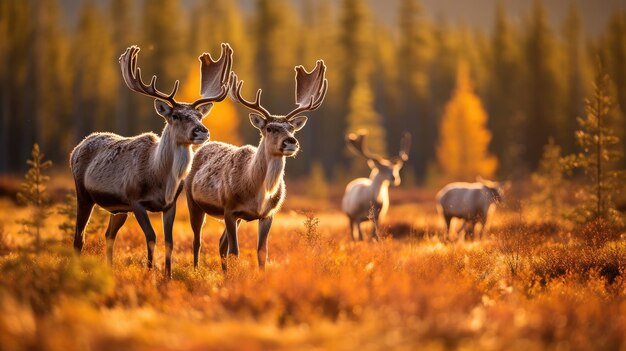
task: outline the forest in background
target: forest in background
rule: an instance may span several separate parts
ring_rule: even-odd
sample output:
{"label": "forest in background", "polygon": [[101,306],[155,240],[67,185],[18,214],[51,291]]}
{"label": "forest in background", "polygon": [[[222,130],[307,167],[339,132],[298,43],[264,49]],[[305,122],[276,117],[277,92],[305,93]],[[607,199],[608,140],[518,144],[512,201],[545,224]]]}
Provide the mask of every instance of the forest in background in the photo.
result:
{"label": "forest in background", "polygon": [[[94,131],[110,131],[129,136],[148,131],[160,132],[164,121],[154,113],[151,100],[130,91],[122,83],[117,60],[125,48],[135,43],[142,48],[139,60],[145,79],[155,73],[161,90],[170,90],[176,78],[182,81],[178,100],[194,100],[199,94],[197,57],[205,51],[217,56],[220,42],[229,42],[235,51],[233,68],[244,81],[244,95],[251,96],[257,88],[264,88],[263,99],[271,111],[286,112],[293,108],[294,66],[301,64],[310,69],[318,58],[327,61],[330,93],[320,110],[309,114],[310,121],[299,137],[304,153],[289,163],[289,177],[302,177],[321,164],[327,177],[340,180],[360,166],[344,148],[344,133],[361,128],[370,130],[371,150],[389,154],[396,153],[400,136],[406,129],[415,136],[405,179],[427,185],[439,171],[437,164],[438,146],[444,138],[442,118],[461,81],[478,99],[479,118],[489,129],[482,137],[497,164],[497,178],[521,178],[536,169],[546,143],[551,136],[566,154],[575,152],[576,117],[584,114],[583,104],[599,61],[612,79],[618,114],[626,112],[626,12],[617,9],[598,36],[586,36],[579,9],[573,1],[563,23],[551,23],[542,2],[538,0],[515,24],[503,4],[492,9],[495,20],[491,33],[429,17],[418,0],[401,0],[394,26],[377,21],[365,0],[308,1],[298,8],[289,0],[259,0],[249,15],[230,0],[196,1],[189,13],[179,0],[130,1],[113,0],[105,7],[88,0],[82,4],[75,27],[68,29],[57,0],[41,1],[5,0],[0,7],[0,67],[0,173],[22,173],[33,143],[37,142],[56,166],[65,166],[69,152],[82,138]],[[257,144],[258,132],[248,124],[246,111],[227,101],[219,104],[207,121],[214,140]],[[621,138],[626,134],[626,122],[616,117],[614,129]]]}

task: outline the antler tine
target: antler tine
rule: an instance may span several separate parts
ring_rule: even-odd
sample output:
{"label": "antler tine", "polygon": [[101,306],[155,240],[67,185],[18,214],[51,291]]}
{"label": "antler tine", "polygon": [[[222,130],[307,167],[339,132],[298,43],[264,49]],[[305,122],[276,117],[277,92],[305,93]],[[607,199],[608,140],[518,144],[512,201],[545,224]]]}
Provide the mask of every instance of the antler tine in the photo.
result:
{"label": "antler tine", "polygon": [[242,80],[240,81],[235,73],[236,72],[231,72],[230,84],[229,95],[233,101],[237,102],[263,115],[267,119],[271,118],[271,113],[261,105],[261,99],[262,89],[258,89],[256,95],[254,102],[251,102],[245,99],[241,95],[241,91],[244,81]]}
{"label": "antler tine", "polygon": [[401,141],[399,154],[398,157],[399,159],[405,162],[408,160],[411,143],[411,134],[407,132],[405,132],[402,137]]}
{"label": "antler tine", "polygon": [[300,113],[304,111],[312,111],[317,109],[322,103],[326,95],[328,87],[328,82],[325,76],[326,67],[323,60],[317,60],[315,68],[309,73],[302,65],[295,67],[296,75],[295,79],[296,83],[295,96],[297,108],[287,114],[285,118],[288,120]]}
{"label": "antler tine", "polygon": [[170,94],[166,94],[160,91],[156,88],[156,75],[153,76],[149,85],[146,85],[141,78],[141,69],[137,66],[139,47],[134,45],[127,48],[124,53],[120,56],[119,61],[123,79],[127,86],[134,91],[169,103],[173,106],[177,104],[174,97],[178,90],[179,86],[179,80],[175,82],[173,90]]}
{"label": "antler tine", "polygon": [[195,106],[209,102],[218,102],[223,100],[228,95],[229,87],[230,74],[232,67],[232,59],[233,51],[228,43],[221,43],[221,55],[217,60],[213,60],[209,53],[203,53],[199,58],[201,65],[201,85],[200,92],[203,98],[196,101],[191,105]]}
{"label": "antler tine", "polygon": [[367,133],[365,130],[360,130],[355,133],[349,133],[346,137],[346,141],[348,146],[356,153],[362,156],[367,159],[374,159],[378,161],[379,157],[369,152],[365,144]]}

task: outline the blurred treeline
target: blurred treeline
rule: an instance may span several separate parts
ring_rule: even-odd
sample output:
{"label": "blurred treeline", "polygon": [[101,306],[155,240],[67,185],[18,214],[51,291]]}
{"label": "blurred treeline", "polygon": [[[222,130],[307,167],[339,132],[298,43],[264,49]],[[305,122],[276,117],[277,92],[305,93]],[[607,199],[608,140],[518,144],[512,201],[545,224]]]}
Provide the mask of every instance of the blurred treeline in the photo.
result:
{"label": "blurred treeline", "polygon": [[[380,153],[396,153],[401,133],[406,129],[415,136],[408,168],[411,178],[424,183],[436,161],[439,126],[445,104],[452,96],[459,66],[467,66],[474,90],[484,104],[492,137],[489,150],[498,160],[498,176],[511,178],[522,176],[535,169],[548,138],[553,136],[566,154],[575,150],[576,117],[583,115],[583,106],[598,59],[612,77],[620,112],[626,111],[626,12],[616,10],[600,35],[587,37],[576,2],[572,1],[563,23],[551,23],[541,1],[536,1],[527,13],[515,15],[522,20],[513,22],[504,5],[489,9],[495,17],[494,27],[488,32],[431,18],[418,0],[402,0],[397,10],[397,19],[393,25],[378,22],[365,0],[308,0],[300,7],[287,0],[257,0],[251,13],[245,13],[232,0],[196,0],[191,8],[184,7],[180,0],[112,0],[104,6],[84,0],[75,26],[67,24],[57,1],[1,0],[0,9],[0,172],[21,172],[34,142],[39,142],[48,158],[65,167],[70,149],[92,131],[110,131],[125,135],[162,130],[163,120],[154,113],[151,100],[128,90],[120,79],[118,57],[131,43],[141,46],[139,61],[145,80],[156,73],[160,90],[169,91],[177,78],[182,82],[180,100],[194,100],[197,92],[198,54],[207,51],[218,56],[220,42],[229,42],[235,50],[234,69],[245,82],[244,93],[251,99],[256,88],[263,88],[263,103],[276,113],[283,114],[293,109],[294,65],[302,64],[310,70],[318,58],[327,61],[330,90],[322,109],[309,114],[309,123],[298,136],[304,152],[289,164],[289,176],[305,176],[315,164],[322,164],[327,177],[343,178],[348,173],[351,156],[344,148],[344,133],[363,127],[371,130],[371,148]],[[242,140],[256,145],[259,133],[247,122],[247,111],[237,108],[238,121],[209,117],[215,125],[231,123],[237,127],[223,129],[234,136],[212,132],[213,140]],[[614,126],[620,135],[626,134],[626,125]]]}

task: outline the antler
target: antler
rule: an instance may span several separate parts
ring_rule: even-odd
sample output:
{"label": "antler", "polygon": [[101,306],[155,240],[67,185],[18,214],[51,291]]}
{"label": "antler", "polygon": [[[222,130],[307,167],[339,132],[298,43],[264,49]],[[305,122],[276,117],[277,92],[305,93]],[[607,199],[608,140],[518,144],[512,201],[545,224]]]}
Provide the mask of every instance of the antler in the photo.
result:
{"label": "antler", "polygon": [[227,96],[229,87],[230,72],[232,67],[232,59],[233,51],[228,43],[221,43],[221,54],[218,60],[214,61],[209,53],[203,53],[199,58],[201,65],[201,85],[200,92],[203,98],[195,101],[192,105],[194,107],[209,102],[217,102],[221,101]]}
{"label": "antler", "polygon": [[172,106],[179,104],[175,101],[174,97],[179,87],[179,82],[177,79],[171,94],[166,94],[156,89],[156,75],[153,76],[149,85],[144,84],[141,77],[141,69],[137,65],[137,55],[140,50],[139,46],[132,46],[127,48],[124,54],[120,56],[119,61],[124,81],[129,88],[134,91],[154,98],[168,102]]}
{"label": "antler", "polygon": [[251,102],[245,99],[241,95],[241,91],[244,81],[240,81],[235,73],[231,72],[230,86],[229,93],[230,97],[235,101],[263,115],[267,119],[271,119],[271,115],[269,111],[262,106],[260,101],[261,97],[262,89],[258,89],[256,95],[255,101]]}
{"label": "antler", "polygon": [[366,130],[360,130],[355,133],[351,133],[346,136],[346,142],[349,147],[355,152],[359,154],[367,159],[379,160],[380,157],[369,152],[369,151],[365,145],[365,142],[367,134]]}
{"label": "antler", "polygon": [[402,160],[401,161],[405,162],[408,160],[411,143],[411,134],[407,132],[405,132],[402,137],[400,145],[400,148],[399,155],[392,160],[395,162]]}
{"label": "antler", "polygon": [[304,111],[312,111],[316,109],[322,104],[328,89],[328,82],[325,76],[326,67],[323,60],[318,60],[314,69],[309,74],[302,65],[295,67],[296,75],[296,88],[295,95],[297,108],[292,111],[284,117],[289,120],[298,114]]}

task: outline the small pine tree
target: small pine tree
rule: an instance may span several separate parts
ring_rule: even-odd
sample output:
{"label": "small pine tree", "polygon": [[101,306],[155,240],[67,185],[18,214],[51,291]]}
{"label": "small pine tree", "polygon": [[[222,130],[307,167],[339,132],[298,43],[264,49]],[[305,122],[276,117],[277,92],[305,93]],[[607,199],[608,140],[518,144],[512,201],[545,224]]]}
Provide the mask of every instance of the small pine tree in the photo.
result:
{"label": "small pine tree", "polygon": [[585,223],[597,220],[603,220],[615,225],[623,225],[622,217],[615,207],[614,199],[621,186],[620,182],[624,177],[624,171],[617,169],[617,165],[623,156],[620,150],[620,140],[611,127],[615,122],[616,115],[614,109],[615,104],[610,92],[610,77],[600,69],[594,81],[592,97],[585,99],[586,118],[577,118],[580,128],[576,133],[576,142],[583,152],[565,157],[564,164],[570,169],[580,169],[584,172],[586,183],[580,190],[577,196],[582,201],[571,217],[578,222]]}
{"label": "small pine tree", "polygon": [[544,147],[544,151],[538,167],[537,171],[531,175],[531,180],[535,191],[531,198],[531,202],[542,207],[542,210],[546,209],[553,218],[558,215],[562,208],[565,191],[564,187],[565,185],[564,173],[565,169],[561,161],[561,147],[555,143],[554,139],[550,138],[548,143]]}
{"label": "small pine tree", "polygon": [[35,251],[39,254],[41,247],[41,231],[50,213],[51,200],[48,194],[46,185],[49,180],[49,176],[43,174],[44,171],[52,166],[51,160],[44,161],[44,155],[40,152],[39,145],[35,143],[32,150],[31,159],[26,162],[30,167],[25,176],[25,180],[21,185],[17,197],[18,202],[24,205],[31,206],[33,210],[32,217],[16,221],[23,226],[22,232],[34,237],[35,245]]}

